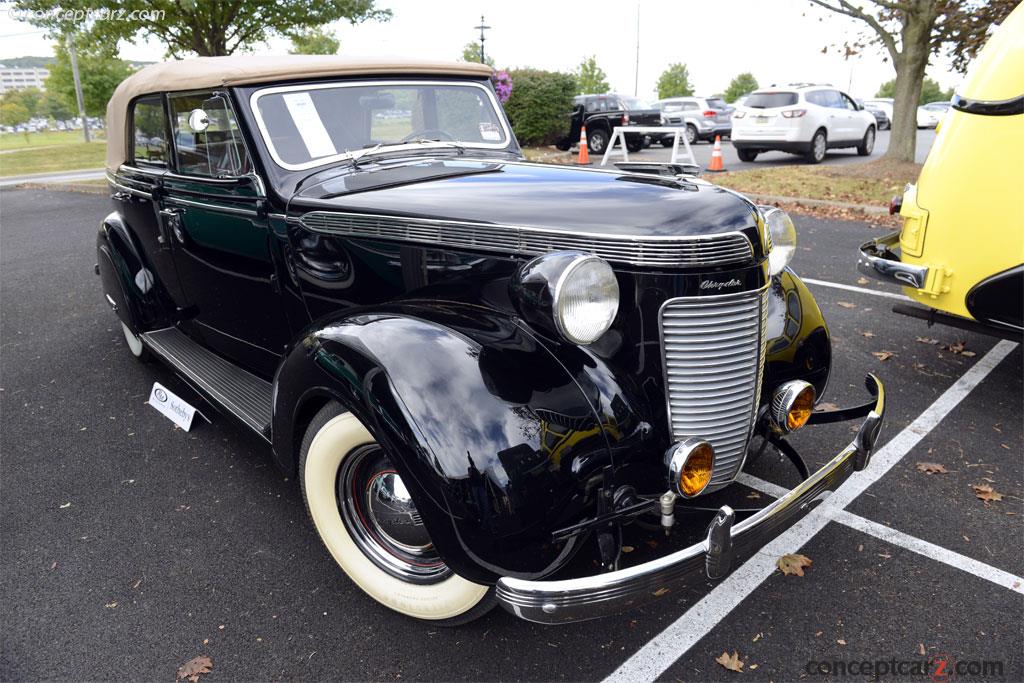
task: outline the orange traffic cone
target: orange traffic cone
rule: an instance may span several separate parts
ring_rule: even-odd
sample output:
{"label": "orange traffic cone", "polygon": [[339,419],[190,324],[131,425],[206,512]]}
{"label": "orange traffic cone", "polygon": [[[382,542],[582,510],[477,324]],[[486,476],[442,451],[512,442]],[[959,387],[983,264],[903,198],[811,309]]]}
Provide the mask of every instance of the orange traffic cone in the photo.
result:
{"label": "orange traffic cone", "polygon": [[726,170],[724,167],[721,146],[721,137],[716,135],[710,163],[706,170],[709,172],[722,172]]}
{"label": "orange traffic cone", "polygon": [[588,165],[590,164],[586,131],[585,124],[581,129],[579,145],[578,159],[577,163],[580,165]]}

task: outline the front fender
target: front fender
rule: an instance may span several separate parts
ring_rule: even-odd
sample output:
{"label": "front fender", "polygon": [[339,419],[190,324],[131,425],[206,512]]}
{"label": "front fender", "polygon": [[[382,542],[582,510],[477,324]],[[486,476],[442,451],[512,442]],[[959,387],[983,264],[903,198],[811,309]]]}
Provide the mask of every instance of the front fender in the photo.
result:
{"label": "front fender", "polygon": [[97,238],[97,267],[105,294],[120,319],[136,332],[144,331],[156,327],[164,317],[160,293],[161,289],[153,270],[149,268],[135,237],[121,214],[113,212],[102,221]]}
{"label": "front fender", "polygon": [[332,397],[358,417],[384,447],[410,489],[438,551],[456,572],[472,581],[492,583],[501,575],[544,577],[564,564],[576,549],[577,539],[553,543],[550,532],[575,522],[592,506],[610,456],[602,425],[579,383],[549,351],[505,314],[474,306],[439,302],[408,303],[323,323],[305,335],[276,373],[274,393],[273,440],[278,461],[287,471],[296,468],[296,444],[307,404]]}
{"label": "front fender", "polygon": [[817,303],[805,284],[792,270],[786,269],[778,276],[772,278],[768,293],[767,340],[765,368],[765,377],[762,383],[762,406],[769,400],[774,389],[784,382],[797,379],[806,381],[813,385],[819,399],[825,394],[831,367],[831,344],[829,330]]}

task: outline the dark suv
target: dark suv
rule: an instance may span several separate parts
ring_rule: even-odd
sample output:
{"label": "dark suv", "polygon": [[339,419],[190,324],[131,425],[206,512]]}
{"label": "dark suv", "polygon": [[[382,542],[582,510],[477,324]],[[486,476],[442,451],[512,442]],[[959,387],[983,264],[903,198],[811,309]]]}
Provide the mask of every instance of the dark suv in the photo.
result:
{"label": "dark suv", "polygon": [[[581,95],[574,98],[573,105],[572,120],[568,136],[558,142],[557,148],[567,150],[580,139],[581,126],[586,125],[589,152],[597,154],[604,153],[611,139],[614,126],[661,126],[661,112],[647,102],[635,97],[608,93],[606,94]],[[627,149],[632,152],[640,151],[644,143],[644,134],[625,134]]]}

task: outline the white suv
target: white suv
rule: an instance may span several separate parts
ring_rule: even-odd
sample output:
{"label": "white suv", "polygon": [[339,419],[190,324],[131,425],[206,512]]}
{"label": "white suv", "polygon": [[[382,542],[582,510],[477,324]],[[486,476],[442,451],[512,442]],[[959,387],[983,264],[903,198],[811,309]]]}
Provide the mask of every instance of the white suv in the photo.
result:
{"label": "white suv", "polygon": [[797,84],[791,86],[757,90],[732,115],[732,143],[741,161],[754,161],[760,152],[775,150],[805,155],[810,163],[820,163],[825,157],[828,148],[856,147],[858,155],[869,156],[874,147],[876,122],[872,114],[861,107],[848,95],[830,86]]}

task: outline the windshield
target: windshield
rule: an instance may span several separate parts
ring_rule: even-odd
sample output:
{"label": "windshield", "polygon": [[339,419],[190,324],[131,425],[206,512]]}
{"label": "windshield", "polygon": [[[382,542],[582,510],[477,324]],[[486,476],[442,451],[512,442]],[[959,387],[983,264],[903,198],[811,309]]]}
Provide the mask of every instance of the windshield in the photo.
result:
{"label": "windshield", "polygon": [[724,100],[720,98],[707,98],[706,102],[710,108],[717,109],[726,109],[727,106]]}
{"label": "windshield", "polygon": [[755,108],[773,108],[793,105],[797,103],[798,99],[797,93],[793,92],[772,92],[768,93],[752,93],[744,103],[744,107]]}
{"label": "windshield", "polygon": [[250,101],[262,134],[275,161],[284,168],[296,170],[314,167],[339,159],[386,150],[405,145],[477,147],[494,149],[508,146],[510,135],[492,94],[486,87],[473,83],[421,82],[364,82],[266,88],[253,94]]}

